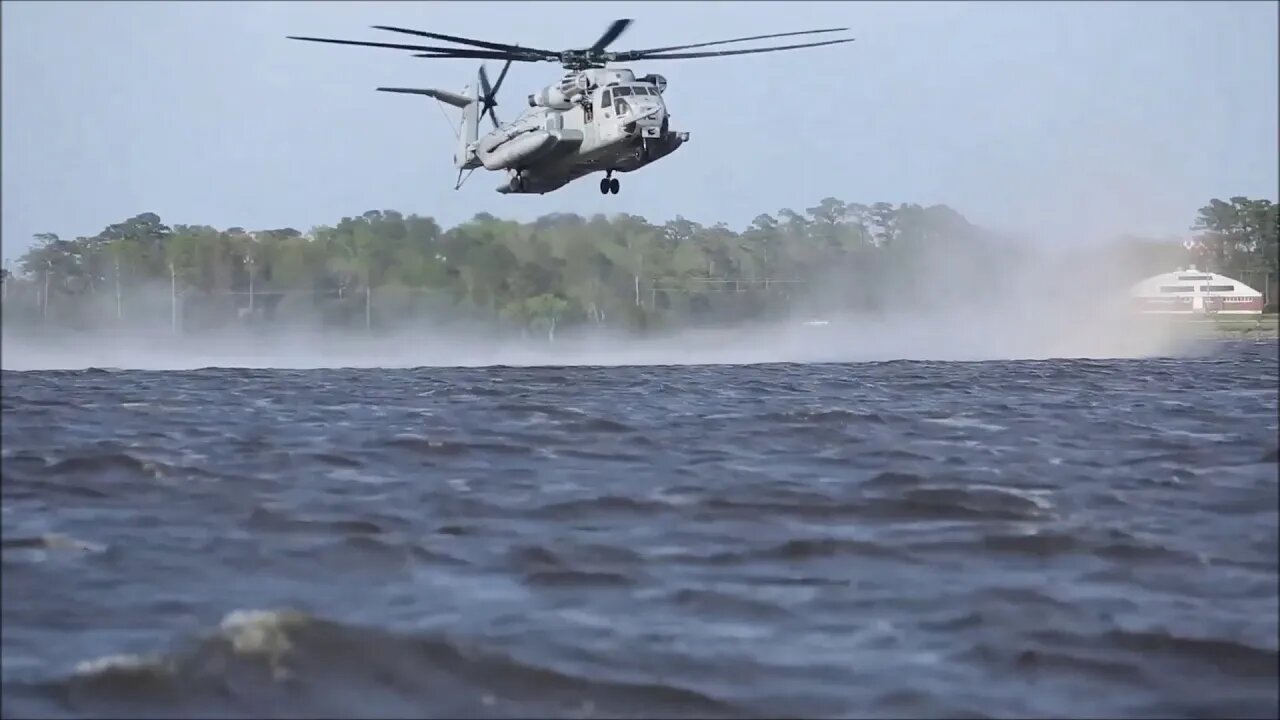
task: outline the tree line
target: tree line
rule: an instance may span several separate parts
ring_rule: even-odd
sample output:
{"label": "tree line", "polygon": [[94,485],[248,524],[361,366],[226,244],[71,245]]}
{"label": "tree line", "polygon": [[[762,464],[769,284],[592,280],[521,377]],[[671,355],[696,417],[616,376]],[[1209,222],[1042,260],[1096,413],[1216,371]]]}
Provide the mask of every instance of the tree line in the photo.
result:
{"label": "tree line", "polygon": [[[630,214],[586,217],[558,212],[524,224],[483,213],[448,230],[429,217],[376,209],[304,232],[291,228],[254,231],[198,225],[166,225],[156,213],[137,214],[92,236],[68,240],[42,233],[4,280],[4,319],[12,325],[91,327],[143,317],[190,331],[238,323],[273,324],[303,317],[322,325],[378,327],[425,318],[553,334],[567,325],[594,324],[631,328],[728,322],[782,315],[811,304],[870,312],[963,292],[980,295],[1026,248],[1017,240],[980,227],[945,205],[847,203],[830,197],[801,212],[788,209],[758,216],[745,230],[735,231],[722,223],[706,226],[678,217],[659,225]],[[1266,285],[1273,298],[1277,279],[1277,206],[1268,200],[1212,199],[1195,217],[1191,244],[1126,238],[1118,244],[1150,274],[1189,264]]]}

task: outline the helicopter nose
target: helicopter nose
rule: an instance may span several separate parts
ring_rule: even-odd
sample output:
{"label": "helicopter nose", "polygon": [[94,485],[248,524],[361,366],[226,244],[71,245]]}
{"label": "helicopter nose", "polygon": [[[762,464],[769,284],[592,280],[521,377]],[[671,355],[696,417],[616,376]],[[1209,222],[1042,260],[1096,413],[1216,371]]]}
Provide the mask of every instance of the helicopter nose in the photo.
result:
{"label": "helicopter nose", "polygon": [[662,126],[666,124],[665,119],[665,109],[660,106],[649,108],[643,108],[633,114],[630,124],[639,128],[641,137],[652,138],[660,137],[662,133]]}

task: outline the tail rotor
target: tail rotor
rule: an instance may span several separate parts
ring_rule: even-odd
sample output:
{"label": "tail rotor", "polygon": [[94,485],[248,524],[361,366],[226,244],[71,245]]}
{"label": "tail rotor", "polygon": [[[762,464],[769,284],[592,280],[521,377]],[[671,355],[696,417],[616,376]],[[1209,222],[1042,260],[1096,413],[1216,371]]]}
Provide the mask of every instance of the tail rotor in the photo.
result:
{"label": "tail rotor", "polygon": [[491,87],[485,67],[482,63],[479,70],[480,87],[480,95],[479,100],[482,104],[481,115],[488,115],[495,129],[501,126],[494,109],[498,104],[495,96],[502,84],[513,61],[508,59],[504,65],[495,84]]}

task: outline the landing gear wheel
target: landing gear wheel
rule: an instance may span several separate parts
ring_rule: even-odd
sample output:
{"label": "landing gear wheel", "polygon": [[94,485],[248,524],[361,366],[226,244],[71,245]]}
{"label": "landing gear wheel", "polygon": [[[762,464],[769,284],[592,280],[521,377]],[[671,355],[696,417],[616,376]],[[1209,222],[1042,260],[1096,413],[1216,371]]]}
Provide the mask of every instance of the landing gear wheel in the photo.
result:
{"label": "landing gear wheel", "polygon": [[615,195],[619,193],[620,189],[620,184],[617,178],[613,178],[608,180],[609,186],[609,192]]}
{"label": "landing gear wheel", "polygon": [[603,178],[600,182],[600,190],[601,194],[607,194],[611,191],[612,181],[608,178]]}

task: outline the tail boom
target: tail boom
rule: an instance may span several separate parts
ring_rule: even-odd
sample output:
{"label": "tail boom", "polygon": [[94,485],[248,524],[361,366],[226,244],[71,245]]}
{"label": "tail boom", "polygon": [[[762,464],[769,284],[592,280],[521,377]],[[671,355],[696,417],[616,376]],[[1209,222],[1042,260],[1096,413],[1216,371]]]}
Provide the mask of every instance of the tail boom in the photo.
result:
{"label": "tail boom", "polygon": [[466,96],[444,90],[431,88],[425,89],[409,88],[379,87],[378,91],[394,93],[422,95],[436,99],[458,108],[463,108],[473,100]]}
{"label": "tail boom", "polygon": [[[454,157],[455,166],[460,170],[477,168],[480,164],[475,152],[476,144],[479,134],[478,129],[479,125],[480,107],[479,97],[472,97],[471,90],[473,86],[469,86],[463,90],[463,95],[454,97],[465,102],[461,105],[462,115]],[[478,80],[474,87],[479,88]]]}

